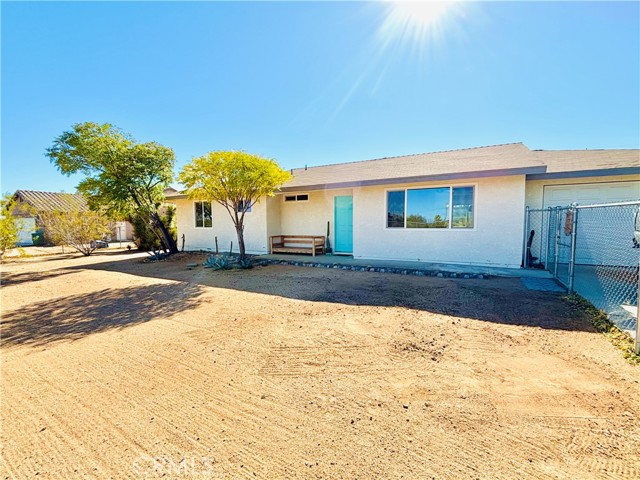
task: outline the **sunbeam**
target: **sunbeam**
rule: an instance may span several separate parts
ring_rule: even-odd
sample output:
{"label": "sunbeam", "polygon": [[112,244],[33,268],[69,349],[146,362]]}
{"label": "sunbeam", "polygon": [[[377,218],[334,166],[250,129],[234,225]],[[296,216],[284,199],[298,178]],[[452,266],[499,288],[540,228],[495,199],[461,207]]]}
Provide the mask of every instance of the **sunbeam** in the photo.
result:
{"label": "sunbeam", "polygon": [[379,37],[385,47],[397,42],[401,44],[410,44],[414,49],[421,50],[430,47],[441,40],[447,27],[453,23],[453,19],[460,14],[463,3],[452,1],[430,2],[390,2],[378,32]]}

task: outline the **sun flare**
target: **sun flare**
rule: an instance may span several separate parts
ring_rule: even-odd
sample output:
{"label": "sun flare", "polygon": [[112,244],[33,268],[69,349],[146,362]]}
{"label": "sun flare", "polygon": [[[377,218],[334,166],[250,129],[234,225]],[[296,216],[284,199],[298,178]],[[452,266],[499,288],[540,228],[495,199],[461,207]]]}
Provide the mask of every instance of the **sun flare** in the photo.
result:
{"label": "sun flare", "polygon": [[395,13],[399,18],[404,19],[405,23],[413,23],[417,26],[423,28],[427,28],[431,25],[436,24],[446,13],[451,6],[453,2],[442,1],[444,2],[395,2],[393,6]]}
{"label": "sun flare", "polygon": [[384,42],[388,43],[398,40],[420,46],[437,41],[442,35],[447,23],[460,6],[460,2],[450,1],[416,1],[412,2],[398,1],[389,3],[385,16],[379,32]]}

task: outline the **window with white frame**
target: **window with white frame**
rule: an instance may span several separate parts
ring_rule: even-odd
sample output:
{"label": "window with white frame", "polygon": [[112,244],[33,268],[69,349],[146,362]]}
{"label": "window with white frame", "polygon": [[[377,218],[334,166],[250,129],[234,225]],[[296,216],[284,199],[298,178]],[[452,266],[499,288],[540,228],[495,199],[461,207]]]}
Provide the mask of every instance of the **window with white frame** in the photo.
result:
{"label": "window with white frame", "polygon": [[387,197],[386,228],[392,228],[423,229],[428,228],[447,229],[474,228],[474,186],[456,186],[452,187],[421,188],[394,190],[387,191]]}
{"label": "window with white frame", "polygon": [[194,202],[195,214],[195,227],[212,227],[212,206],[211,202]]}

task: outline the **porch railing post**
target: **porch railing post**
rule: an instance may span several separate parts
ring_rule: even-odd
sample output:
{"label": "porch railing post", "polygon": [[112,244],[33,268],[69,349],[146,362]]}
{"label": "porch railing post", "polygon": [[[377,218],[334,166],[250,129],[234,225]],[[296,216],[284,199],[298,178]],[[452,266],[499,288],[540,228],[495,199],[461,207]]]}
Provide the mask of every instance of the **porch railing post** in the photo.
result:
{"label": "porch railing post", "polygon": [[568,293],[570,294],[574,293],[575,262],[576,250],[577,225],[578,221],[578,214],[579,210],[576,208],[576,204],[571,205],[572,219],[571,244],[571,252],[569,268],[569,276]]}
{"label": "porch railing post", "polygon": [[561,224],[561,211],[559,207],[554,207],[556,218],[555,244],[554,259],[554,268],[553,275],[555,279],[558,279],[558,273],[559,251],[560,236]]}
{"label": "porch railing post", "polygon": [[524,237],[523,242],[523,267],[528,269],[528,253],[527,248],[530,219],[530,209],[527,205],[525,208]]}

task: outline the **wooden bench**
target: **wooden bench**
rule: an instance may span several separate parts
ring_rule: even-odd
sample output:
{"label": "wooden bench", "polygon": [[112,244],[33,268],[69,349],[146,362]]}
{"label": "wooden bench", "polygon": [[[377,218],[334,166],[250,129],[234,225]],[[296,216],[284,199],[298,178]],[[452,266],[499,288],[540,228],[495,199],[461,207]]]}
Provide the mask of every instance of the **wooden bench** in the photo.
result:
{"label": "wooden bench", "polygon": [[270,253],[293,253],[310,254],[314,256],[318,253],[325,254],[325,236],[293,235],[277,235],[270,237]]}

